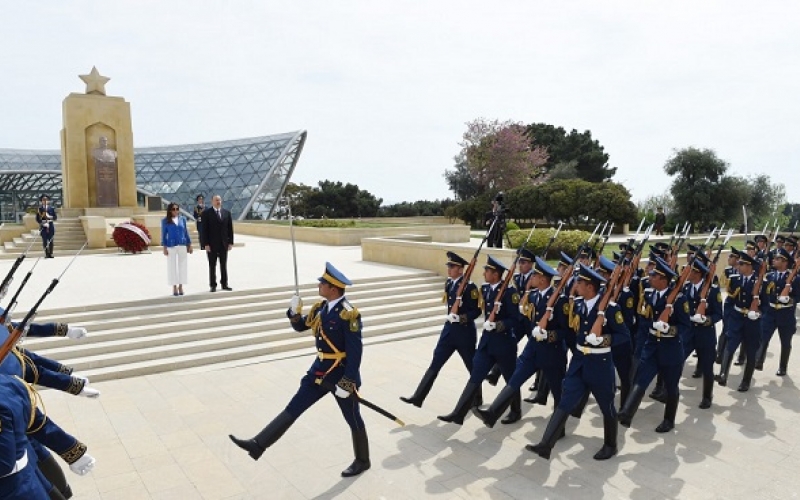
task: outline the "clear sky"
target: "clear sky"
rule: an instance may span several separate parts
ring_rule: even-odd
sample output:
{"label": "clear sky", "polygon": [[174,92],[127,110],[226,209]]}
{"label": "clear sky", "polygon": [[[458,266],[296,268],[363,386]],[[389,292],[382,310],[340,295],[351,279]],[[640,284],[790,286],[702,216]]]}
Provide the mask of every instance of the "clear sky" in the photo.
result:
{"label": "clear sky", "polygon": [[636,201],[665,191],[670,181],[661,168],[674,149],[691,146],[714,149],[740,175],[764,173],[786,184],[789,201],[800,202],[800,135],[795,127],[800,113],[800,4],[784,1],[481,1],[224,1],[183,0],[89,1],[39,0],[32,2],[4,2],[0,16],[0,148],[58,149],[62,98],[86,88],[76,75],[88,73],[92,66],[113,79],[105,86],[109,95],[122,96],[131,102],[135,146],[152,146],[240,138],[307,129],[309,136],[293,180],[312,185],[324,179],[354,183],[389,202],[452,197],[441,174],[452,165],[466,122],[479,117],[550,123],[569,129],[590,130],[610,155],[610,164],[619,168],[614,179],[627,185]]}

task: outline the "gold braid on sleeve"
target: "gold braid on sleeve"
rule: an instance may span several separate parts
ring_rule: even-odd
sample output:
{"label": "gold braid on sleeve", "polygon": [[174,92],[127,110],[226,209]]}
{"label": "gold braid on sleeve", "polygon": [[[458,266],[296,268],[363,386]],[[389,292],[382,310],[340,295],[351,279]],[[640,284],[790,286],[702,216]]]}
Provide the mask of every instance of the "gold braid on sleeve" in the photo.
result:
{"label": "gold braid on sleeve", "polygon": [[67,450],[59,454],[63,460],[69,464],[72,464],[82,457],[87,451],[87,446],[79,441],[75,441],[77,442]]}
{"label": "gold braid on sleeve", "polygon": [[67,335],[68,329],[68,324],[64,323],[56,323],[55,336],[61,337],[65,337]]}

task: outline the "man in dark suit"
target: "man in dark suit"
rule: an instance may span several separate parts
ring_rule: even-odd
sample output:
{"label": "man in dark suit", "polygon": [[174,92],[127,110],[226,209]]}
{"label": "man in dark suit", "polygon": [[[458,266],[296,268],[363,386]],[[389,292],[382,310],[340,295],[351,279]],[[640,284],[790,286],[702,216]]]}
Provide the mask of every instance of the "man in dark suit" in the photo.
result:
{"label": "man in dark suit", "polygon": [[209,264],[209,280],[211,292],[215,292],[217,287],[216,272],[216,264],[219,259],[221,276],[220,283],[223,290],[233,290],[228,286],[227,263],[227,254],[232,249],[234,241],[232,220],[231,213],[222,207],[222,201],[220,195],[215,195],[212,199],[212,205],[203,212],[201,221],[202,229],[200,233],[201,245],[207,253]]}

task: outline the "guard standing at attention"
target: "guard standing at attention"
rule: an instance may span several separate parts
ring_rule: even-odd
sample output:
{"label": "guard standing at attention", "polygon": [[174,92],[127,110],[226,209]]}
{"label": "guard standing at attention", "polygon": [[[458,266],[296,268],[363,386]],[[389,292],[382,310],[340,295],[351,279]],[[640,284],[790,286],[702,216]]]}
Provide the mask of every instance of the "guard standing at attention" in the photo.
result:
{"label": "guard standing at attention", "polygon": [[[445,299],[448,313],[438,341],[433,354],[433,359],[413,395],[409,397],[400,397],[401,401],[421,407],[432,387],[441,369],[450,358],[454,352],[458,352],[468,372],[472,371],[477,339],[477,334],[475,321],[482,311],[479,304],[480,293],[475,284],[470,281],[465,286],[460,297],[458,293],[462,284],[464,269],[469,263],[454,252],[447,252],[447,266],[448,278],[445,284]],[[457,313],[449,312],[458,301]]]}
{"label": "guard standing at attention", "polygon": [[800,300],[800,277],[796,273],[790,284],[789,279],[791,275],[790,267],[794,267],[794,260],[784,248],[779,248],[773,255],[773,264],[776,269],[765,276],[763,310],[760,346],[756,356],[755,370],[762,371],[768,347],[776,328],[779,334],[781,346],[779,368],[776,375],[785,376],[792,347],[792,339],[797,329],[795,314],[797,301]]}
{"label": "guard standing at attention", "polygon": [[313,305],[308,315],[301,315],[302,303],[299,296],[294,295],[287,314],[295,331],[301,332],[311,329],[316,339],[317,357],[301,381],[298,391],[285,408],[277,417],[252,439],[245,440],[229,436],[236,445],[247,451],[254,460],[258,460],[265,450],[276,442],[304,412],[331,391],[321,386],[321,382],[335,382],[335,398],[344,418],[351,429],[355,459],[340,475],[344,477],[356,476],[370,468],[368,439],[358,400],[353,394],[361,386],[360,369],[362,353],[362,321],[358,310],[350,304],[344,295],[346,286],[353,284],[330,263],[326,263],[325,271],[319,279],[319,295],[325,299]]}

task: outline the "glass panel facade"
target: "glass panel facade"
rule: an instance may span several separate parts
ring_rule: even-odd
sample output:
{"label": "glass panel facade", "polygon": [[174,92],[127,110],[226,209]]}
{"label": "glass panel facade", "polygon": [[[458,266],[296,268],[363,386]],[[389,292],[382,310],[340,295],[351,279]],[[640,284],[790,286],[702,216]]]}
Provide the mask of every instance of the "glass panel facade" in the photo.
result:
{"label": "glass panel facade", "polygon": [[[191,214],[198,194],[204,195],[208,206],[211,195],[220,194],[224,207],[232,212],[234,219],[267,219],[272,216],[278,198],[282,193],[296,166],[307,136],[306,130],[284,134],[209,143],[134,149],[137,187],[141,195],[160,195],[165,203],[176,202]],[[0,220],[5,221],[17,221],[26,210],[35,208],[42,193],[48,194],[56,207],[62,205],[61,152],[55,151],[0,149]]]}

